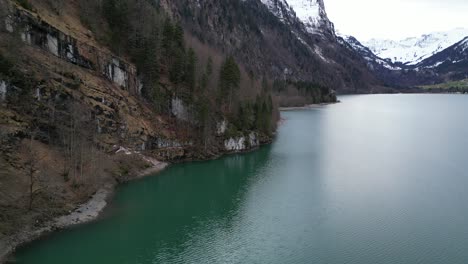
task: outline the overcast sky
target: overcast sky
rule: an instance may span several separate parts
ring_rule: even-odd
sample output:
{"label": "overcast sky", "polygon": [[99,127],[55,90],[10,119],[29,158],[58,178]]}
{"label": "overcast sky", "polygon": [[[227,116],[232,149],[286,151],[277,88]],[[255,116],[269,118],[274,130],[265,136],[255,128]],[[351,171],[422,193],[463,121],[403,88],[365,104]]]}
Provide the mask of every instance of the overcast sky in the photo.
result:
{"label": "overcast sky", "polygon": [[453,29],[459,27],[468,28],[468,0],[324,0],[327,12],[330,19],[335,24],[335,28],[342,34],[353,35],[361,41],[366,41],[372,38],[381,38],[398,40],[407,37],[417,36],[435,31],[443,31]]}

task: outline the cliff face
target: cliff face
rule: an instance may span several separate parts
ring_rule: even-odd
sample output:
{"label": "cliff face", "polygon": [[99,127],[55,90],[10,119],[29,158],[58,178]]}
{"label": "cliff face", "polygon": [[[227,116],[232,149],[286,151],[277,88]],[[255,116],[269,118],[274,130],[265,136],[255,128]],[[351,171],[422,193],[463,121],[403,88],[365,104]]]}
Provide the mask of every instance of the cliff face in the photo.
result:
{"label": "cliff face", "polygon": [[[271,141],[277,118],[277,101],[272,91],[279,97],[289,96],[288,91],[304,100],[299,103],[326,102],[337,100],[331,88],[344,92],[368,91],[372,79],[351,51],[345,49],[336,41],[332,25],[326,18],[322,2],[311,2],[312,8],[317,8],[318,16],[305,23],[295,15],[291,7],[277,5],[285,10],[280,17],[259,0],[234,1],[230,0],[191,1],[187,0],[153,2],[144,0],[64,1],[34,0],[24,1],[0,0],[0,174],[0,248],[4,240],[22,229],[35,230],[51,218],[69,212],[104,186],[111,185],[130,179],[140,171],[157,165],[159,161],[177,161],[212,158],[227,153],[249,150]],[[180,26],[172,21],[182,21]]]}
{"label": "cliff face", "polygon": [[63,60],[89,70],[97,72],[123,89],[134,95],[140,95],[142,84],[138,78],[135,66],[114,55],[109,52],[101,50],[94,46],[90,45],[62,32],[53,26],[42,20],[38,17],[27,11],[10,6],[10,14],[6,16],[4,20],[5,30],[13,34],[19,34],[23,42],[28,45],[38,47]]}
{"label": "cliff face", "polygon": [[180,84],[176,85],[169,80],[167,69],[161,66],[157,86],[162,87],[160,96],[164,96],[164,111],[158,111],[144,96],[141,72],[124,54],[119,56],[94,38],[94,34],[81,25],[75,2],[67,2],[64,6],[63,15],[58,15],[46,8],[44,1],[32,1],[34,8],[28,10],[20,6],[14,1],[0,0],[0,227],[0,263],[5,245],[16,245],[29,237],[18,231],[33,232],[52,218],[69,212],[104,186],[111,185],[131,179],[141,171],[158,165],[160,161],[177,162],[187,160],[212,158],[226,153],[249,150],[271,141],[271,134],[249,127],[233,131],[232,118],[219,107],[209,117],[209,124],[203,128],[199,108],[194,99],[179,91],[187,89]]}
{"label": "cliff face", "polygon": [[337,41],[332,23],[328,20],[324,7],[323,1],[250,0],[242,1],[215,0],[200,1],[183,0],[179,1],[163,1],[166,9],[182,20],[185,28],[199,39],[227,53],[232,54],[246,65],[247,70],[257,75],[266,73],[272,78],[283,80],[306,81],[344,93],[361,92],[368,92],[380,83],[367,68],[365,62],[353,51],[346,48]]}
{"label": "cliff face", "polygon": [[[128,140],[118,140],[122,144],[137,150],[155,150],[163,148],[192,146],[189,134],[181,143],[178,139],[179,135],[166,128],[170,126],[171,119],[161,117],[154,119],[150,117],[153,111],[145,104],[141,97],[142,84],[137,75],[136,67],[124,59],[113,54],[107,49],[90,45],[63,32],[31,12],[15,6],[6,1],[3,3],[11,12],[4,18],[5,32],[12,36],[19,35],[22,42],[29,47],[29,55],[33,57],[38,53],[42,56],[55,62],[57,67],[63,66],[71,72],[64,72],[57,68],[42,68],[42,72],[37,72],[36,66],[53,66],[44,64],[41,58],[35,58],[37,65],[23,65],[40,75],[46,72],[54,73],[77,83],[69,84],[65,83],[64,86],[73,86],[83,97],[78,99],[86,102],[93,113],[96,132],[100,134],[112,133],[117,138],[124,138]],[[189,123],[196,123],[195,117],[190,105],[175,96],[169,106],[173,118]],[[36,101],[55,100],[50,95],[60,91],[54,91],[44,85],[33,91]],[[8,80],[2,80],[2,97],[4,102],[9,95],[8,90],[19,89],[8,83]],[[218,122],[226,122],[222,116]],[[124,113],[123,109],[128,109],[128,113]],[[225,141],[221,138],[219,142],[221,144]],[[38,52],[37,48],[41,49],[44,52]],[[56,97],[70,95],[54,95]],[[222,137],[223,132],[217,136]],[[223,151],[222,147],[219,151]]]}
{"label": "cliff face", "polygon": [[287,17],[293,15],[297,17],[305,26],[308,32],[312,34],[327,34],[331,36],[335,36],[334,25],[328,18],[323,0],[283,0],[279,1],[271,0],[261,0],[269,9],[272,12],[278,17]]}

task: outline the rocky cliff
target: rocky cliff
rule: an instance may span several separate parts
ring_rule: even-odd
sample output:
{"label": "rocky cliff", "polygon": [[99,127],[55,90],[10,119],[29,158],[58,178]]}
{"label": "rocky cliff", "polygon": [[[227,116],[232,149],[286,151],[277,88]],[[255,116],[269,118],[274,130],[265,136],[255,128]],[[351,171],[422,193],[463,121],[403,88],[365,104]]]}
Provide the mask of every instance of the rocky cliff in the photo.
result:
{"label": "rocky cliff", "polygon": [[[0,0],[0,254],[5,243],[15,245],[29,238],[28,233],[42,228],[55,217],[71,212],[81,203],[101,193],[103,186],[112,186],[131,179],[150,168],[159,168],[162,161],[177,162],[187,160],[214,158],[226,153],[250,150],[272,140],[278,117],[277,104],[285,105],[330,102],[337,100],[333,89],[342,92],[367,92],[380,84],[365,67],[365,62],[352,50],[346,48],[336,38],[332,23],[328,20],[322,1],[284,1],[180,0],[176,1],[118,0],[93,1],[89,0],[63,1],[41,0]],[[308,10],[305,15],[293,10],[302,4]]]}
{"label": "rocky cliff", "polygon": [[323,0],[284,0],[280,1],[270,0],[261,0],[268,7],[270,11],[285,22],[285,18],[289,17],[293,15],[299,19],[304,25],[309,33],[314,34],[327,34],[331,36],[335,35],[334,25],[328,18]]}
{"label": "rocky cliff", "polygon": [[218,1],[201,1],[182,0],[180,1],[167,1],[164,6],[183,21],[184,27],[202,41],[225,52],[232,54],[246,65],[248,71],[257,75],[265,73],[271,78],[282,80],[303,81],[330,88],[342,93],[367,92],[378,87],[380,83],[367,68],[365,62],[353,51],[347,49],[337,41],[332,23],[327,18],[323,2],[307,0],[299,1],[274,0]]}
{"label": "rocky cliff", "polygon": [[[83,23],[78,2],[65,2],[56,13],[52,8],[54,1],[30,1],[28,5],[20,5],[17,1],[0,0],[0,251],[0,258],[17,244],[28,240],[55,217],[71,212],[105,186],[111,186],[131,179],[148,169],[159,168],[162,161],[176,162],[217,157],[222,154],[249,150],[271,141],[274,124],[273,103],[266,90],[260,94],[251,86],[242,88],[251,91],[251,95],[230,102],[216,101],[216,91],[205,97],[201,90],[205,86],[218,87],[197,69],[193,90],[185,83],[172,80],[165,60],[159,61],[156,83],[148,83],[147,72],[137,66],[131,54],[113,50]],[[151,84],[159,90],[151,99],[158,98],[158,108],[145,92]],[[248,122],[239,121],[235,106],[249,112]],[[222,60],[214,60],[208,64],[218,71]],[[187,63],[180,69],[188,76]],[[199,55],[200,62],[207,59]],[[194,52],[187,48],[187,55]],[[193,95],[195,90],[200,94]]]}

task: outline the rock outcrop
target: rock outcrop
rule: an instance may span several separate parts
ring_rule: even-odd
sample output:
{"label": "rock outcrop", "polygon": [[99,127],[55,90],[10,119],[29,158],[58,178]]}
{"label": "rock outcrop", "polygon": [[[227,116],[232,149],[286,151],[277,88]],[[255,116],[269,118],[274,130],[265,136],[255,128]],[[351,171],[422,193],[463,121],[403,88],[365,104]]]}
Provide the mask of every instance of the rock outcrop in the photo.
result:
{"label": "rock outcrop", "polygon": [[141,84],[137,75],[136,68],[125,60],[114,55],[108,52],[78,40],[62,32],[55,27],[42,20],[28,11],[21,9],[17,9],[10,5],[10,9],[14,9],[10,13],[4,20],[5,29],[10,33],[17,34],[21,36],[22,41],[30,45],[39,47],[57,57],[84,68],[98,72],[117,85],[133,94],[137,95],[141,93]]}
{"label": "rock outcrop", "polygon": [[256,148],[260,146],[260,142],[258,138],[258,136],[255,132],[251,132],[246,136],[232,137],[228,139],[225,140],[224,143],[225,150],[232,152],[235,151],[244,151],[249,149]]}

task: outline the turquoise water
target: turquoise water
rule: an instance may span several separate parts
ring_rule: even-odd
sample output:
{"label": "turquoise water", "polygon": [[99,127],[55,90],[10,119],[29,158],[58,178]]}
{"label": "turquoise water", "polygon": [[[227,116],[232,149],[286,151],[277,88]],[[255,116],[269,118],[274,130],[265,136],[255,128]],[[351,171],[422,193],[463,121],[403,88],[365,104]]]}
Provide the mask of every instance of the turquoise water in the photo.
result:
{"label": "turquoise water", "polygon": [[18,263],[44,264],[83,263],[121,264],[174,263],[371,263],[417,263],[430,264],[437,263],[468,264],[468,95],[371,95],[341,97],[342,103],[310,110],[284,112],[283,116],[286,120],[279,130],[277,140],[271,145],[249,154],[229,156],[219,160],[175,165],[157,175],[121,187],[103,220],[57,233],[21,249],[16,256]]}

